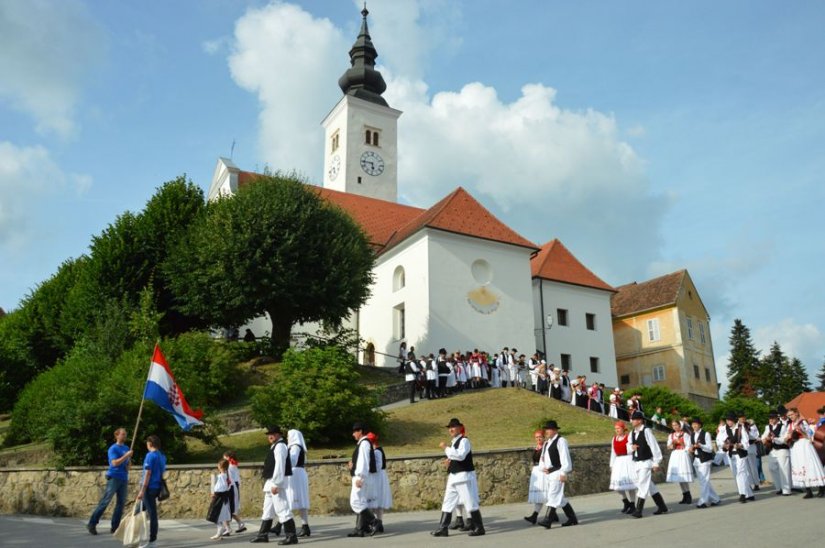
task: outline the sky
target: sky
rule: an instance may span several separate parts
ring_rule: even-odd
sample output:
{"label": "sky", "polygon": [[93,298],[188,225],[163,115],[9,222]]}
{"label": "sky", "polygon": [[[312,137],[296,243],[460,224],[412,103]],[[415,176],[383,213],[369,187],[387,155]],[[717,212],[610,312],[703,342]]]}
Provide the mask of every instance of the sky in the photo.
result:
{"label": "sky", "polygon": [[[825,358],[825,298],[821,281],[825,258],[825,38],[825,4],[814,0],[780,4],[769,0],[694,1],[428,0],[369,0],[369,25],[391,106],[404,111],[399,121],[399,201],[427,208],[460,184],[520,234],[539,244],[558,237],[590,269],[614,286],[688,268],[709,311],[719,380],[725,376],[730,328],[736,317],[750,328],[757,347],[765,353],[774,340],[806,365],[813,381]],[[228,156],[244,170],[295,169],[320,184],[323,165],[323,118],[340,98],[337,80],[349,65],[347,53],[359,30],[361,3],[350,0],[198,0],[123,2],[96,0],[4,0],[0,8],[0,307],[11,311],[65,260],[87,252],[90,239],[126,210],[139,211],[160,184],[183,174],[207,191],[218,156]]]}

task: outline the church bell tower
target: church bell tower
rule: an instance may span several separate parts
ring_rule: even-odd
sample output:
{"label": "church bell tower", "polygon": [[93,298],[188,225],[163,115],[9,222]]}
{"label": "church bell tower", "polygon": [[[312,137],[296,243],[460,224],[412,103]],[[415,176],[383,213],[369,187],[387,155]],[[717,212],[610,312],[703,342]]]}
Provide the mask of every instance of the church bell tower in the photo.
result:
{"label": "church bell tower", "polygon": [[390,107],[381,95],[386,89],[386,84],[380,72],[375,69],[375,60],[378,55],[369,35],[367,20],[368,11],[365,6],[361,13],[363,18],[359,34],[349,53],[351,65],[337,81],[344,95],[322,122],[325,134],[323,187],[331,189],[396,202],[397,198],[397,121],[402,112]]}

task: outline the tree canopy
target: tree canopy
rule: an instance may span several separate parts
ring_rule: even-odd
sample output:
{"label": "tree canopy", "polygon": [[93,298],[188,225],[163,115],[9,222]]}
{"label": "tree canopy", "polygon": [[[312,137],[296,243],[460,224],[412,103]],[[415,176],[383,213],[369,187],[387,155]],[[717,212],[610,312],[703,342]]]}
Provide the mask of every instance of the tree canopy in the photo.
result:
{"label": "tree canopy", "polygon": [[757,375],[759,366],[759,353],[755,348],[752,342],[749,328],[739,319],[735,319],[729,340],[731,349],[728,366],[728,395],[742,395],[751,397],[756,395],[756,390],[753,384]]}

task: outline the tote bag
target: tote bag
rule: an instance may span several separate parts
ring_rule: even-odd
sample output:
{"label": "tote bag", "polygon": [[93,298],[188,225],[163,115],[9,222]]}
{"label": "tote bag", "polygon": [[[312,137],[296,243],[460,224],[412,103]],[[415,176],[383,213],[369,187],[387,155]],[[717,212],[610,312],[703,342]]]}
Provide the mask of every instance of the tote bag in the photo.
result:
{"label": "tote bag", "polygon": [[149,517],[142,500],[138,509],[137,502],[123,519],[114,535],[116,539],[120,540],[125,547],[135,547],[148,542],[149,534]]}

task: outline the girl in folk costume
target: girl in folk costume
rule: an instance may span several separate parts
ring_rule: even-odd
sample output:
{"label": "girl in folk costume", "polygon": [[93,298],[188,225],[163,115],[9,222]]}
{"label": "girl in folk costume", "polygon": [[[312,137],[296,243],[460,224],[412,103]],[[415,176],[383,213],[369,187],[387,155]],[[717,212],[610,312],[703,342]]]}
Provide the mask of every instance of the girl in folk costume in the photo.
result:
{"label": "girl in folk costume", "polygon": [[723,433],[726,426],[726,422],[724,418],[721,418],[717,427],[715,441],[717,448],[713,461],[714,465],[721,466],[730,466],[730,459],[728,453],[723,450],[723,444],[724,438]]}
{"label": "girl in folk costume", "polygon": [[580,380],[579,384],[576,389],[576,406],[581,408],[588,409],[589,407],[589,399],[587,387],[586,382],[586,377],[582,376]]}
{"label": "girl in folk costume", "polygon": [[806,492],[803,498],[813,498],[812,487],[818,487],[818,497],[825,497],[825,473],[821,462],[811,441],[811,430],[809,425],[800,414],[797,408],[790,408],[787,413],[791,421],[789,428],[790,432],[789,439],[791,444],[790,453],[792,482],[794,488],[804,488]]}
{"label": "girl in folk costume", "polygon": [[563,400],[564,396],[562,381],[563,381],[560,368],[554,367],[551,364],[548,368],[549,397],[558,400]]}
{"label": "girl in folk costume", "polygon": [[610,405],[609,410],[609,417],[614,419],[618,419],[619,417],[618,411],[622,404],[621,397],[621,391],[619,387],[615,387],[613,392],[609,398]]}
{"label": "girl in folk costume", "polygon": [[228,471],[228,475],[232,485],[231,487],[230,504],[231,517],[237,522],[237,528],[236,533],[240,533],[246,531],[245,525],[239,517],[241,505],[240,502],[240,475],[236,455],[234,451],[226,451],[223,456],[229,464]]}
{"label": "girl in folk costume", "polygon": [[628,450],[629,437],[626,424],[622,421],[614,422],[615,435],[612,440],[611,449],[610,465],[611,471],[609,489],[617,492],[622,498],[623,506],[622,513],[631,514],[636,510],[635,503],[632,499],[636,489],[635,468],[632,458]]}
{"label": "girl in folk costume", "polygon": [[212,498],[207,516],[207,520],[216,524],[217,528],[216,534],[210,538],[213,540],[220,540],[231,533],[230,526],[231,513],[230,508],[230,501],[232,484],[228,474],[229,463],[225,458],[218,462],[218,474],[214,476],[214,480],[212,486]]}
{"label": "girl in folk costume", "polygon": [[296,537],[309,537],[311,533],[308,523],[308,511],[310,503],[308,477],[305,468],[307,449],[303,435],[299,430],[292,429],[287,432],[287,440],[292,472],[287,485],[287,495],[292,512],[299,514],[303,523],[300,532],[297,533]]}
{"label": "girl in folk costume", "polygon": [[670,483],[674,483],[678,482],[683,493],[683,497],[679,504],[692,504],[692,497],[690,491],[690,484],[693,480],[694,474],[692,460],[688,451],[689,437],[682,429],[682,423],[677,420],[673,420],[671,424],[673,431],[668,437],[667,446],[671,451],[668,463],[666,481]]}
{"label": "girl in folk costume", "polygon": [[374,494],[370,498],[375,501],[372,509],[376,517],[373,527],[376,533],[384,533],[383,518],[384,510],[392,508],[392,494],[386,470],[386,456],[384,451],[378,442],[378,436],[371,432],[367,434],[367,438],[371,443],[375,453],[376,466],[378,478],[373,484]]}
{"label": "girl in folk costume", "polygon": [[476,348],[470,358],[472,381],[472,388],[480,388],[482,385],[481,379],[482,375],[481,357]]}
{"label": "girl in folk costume", "polygon": [[545,475],[543,469],[540,464],[544,442],[544,431],[540,429],[534,432],[534,439],[536,444],[533,451],[531,475],[529,480],[528,503],[533,503],[533,513],[529,516],[523,518],[531,524],[536,524],[539,512],[547,500],[546,493]]}

